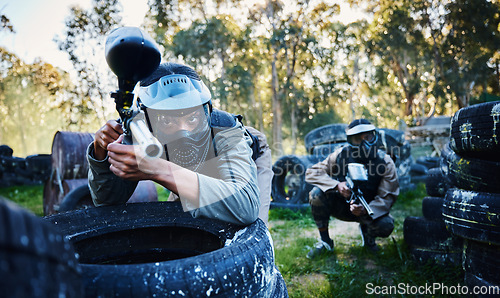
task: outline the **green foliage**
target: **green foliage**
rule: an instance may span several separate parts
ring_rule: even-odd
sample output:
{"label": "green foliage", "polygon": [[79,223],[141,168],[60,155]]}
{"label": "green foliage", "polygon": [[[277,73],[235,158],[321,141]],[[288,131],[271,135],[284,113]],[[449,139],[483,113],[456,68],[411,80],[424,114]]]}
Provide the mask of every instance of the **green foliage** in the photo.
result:
{"label": "green foliage", "polygon": [[104,55],[104,49],[105,39],[108,33],[121,22],[120,12],[121,8],[118,0],[93,0],[91,9],[85,10],[77,6],[72,6],[70,14],[66,19],[65,36],[55,38],[60,50],[67,53],[77,76],[73,88],[69,89],[66,97],[61,101],[59,109],[63,110],[70,127],[82,130],[92,126],[92,132],[100,127],[105,121],[109,119],[114,111],[114,107],[109,92],[117,88],[116,79],[107,66]]}
{"label": "green foliage", "polygon": [[[339,5],[326,1],[262,1],[252,4],[240,0],[212,1],[190,0],[148,0],[149,8],[143,24],[164,50],[164,60],[179,60],[195,67],[212,91],[214,106],[245,117],[245,123],[267,133],[274,155],[278,156],[285,152],[293,154],[299,151],[303,136],[313,128],[335,122],[348,122],[354,118],[364,117],[373,120],[379,127],[396,128],[404,120],[409,126],[417,123],[419,119],[431,115],[451,114],[470,103],[471,98],[482,100],[481,94],[500,95],[499,66],[500,37],[498,31],[500,20],[500,5],[498,1],[480,0],[441,1],[433,0],[347,0],[351,4],[366,11],[368,18],[345,25],[336,18],[343,13]],[[108,92],[116,88],[116,79],[106,66],[103,53],[105,35],[121,22],[121,8],[119,0],[93,0],[89,10],[73,6],[67,18],[64,35],[55,38],[61,50],[67,53],[74,67],[68,74],[48,67],[42,60],[31,66],[10,63],[14,56],[3,54],[1,63],[3,90],[0,106],[3,127],[15,128],[7,138],[5,128],[0,135],[0,141],[9,140],[23,151],[39,147],[22,144],[23,140],[37,138],[32,130],[19,127],[19,115],[37,115],[46,122],[32,123],[52,129],[93,131],[114,115],[114,106]],[[30,101],[43,96],[50,104],[34,104],[33,108],[17,107],[11,103]],[[3,34],[15,32],[7,16],[1,15],[0,26]],[[32,75],[38,67],[41,71],[37,79]],[[39,79],[47,75],[52,84]],[[40,108],[50,106],[58,111]],[[46,133],[42,139],[50,140]]]}
{"label": "green foliage", "polygon": [[64,93],[67,80],[66,75],[51,65],[38,60],[31,64],[27,64],[14,54],[5,49],[0,47],[0,144],[8,144],[13,149],[16,156],[23,156],[40,153],[50,153],[51,143],[55,131],[64,126],[63,119],[57,109],[57,99]]}
{"label": "green foliage", "polygon": [[443,46],[446,51],[446,55],[443,60],[443,76],[448,84],[448,86],[456,96],[460,107],[468,106],[473,84],[486,82],[488,78],[495,75],[495,69],[490,66],[488,62],[493,62],[493,56],[497,53],[500,46],[500,38],[498,35],[498,27],[500,23],[500,9],[499,5],[485,0],[478,0],[470,1],[460,0],[449,3],[446,7],[449,12],[444,19],[450,27],[449,32],[444,41]]}

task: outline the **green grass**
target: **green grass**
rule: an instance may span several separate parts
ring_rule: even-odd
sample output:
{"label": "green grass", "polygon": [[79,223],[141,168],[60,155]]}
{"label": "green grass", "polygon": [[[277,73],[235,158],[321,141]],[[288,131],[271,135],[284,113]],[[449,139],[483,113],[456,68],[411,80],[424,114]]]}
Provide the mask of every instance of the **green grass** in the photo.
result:
{"label": "green grass", "polygon": [[[317,240],[318,233],[309,208],[304,210],[294,211],[287,209],[272,209],[269,216],[270,230],[274,242],[276,263],[285,280],[290,297],[355,297],[366,296],[367,284],[375,286],[396,286],[400,284],[406,284],[412,286],[423,286],[427,284],[440,283],[450,286],[459,284],[463,284],[463,271],[459,268],[446,268],[430,264],[422,265],[414,262],[403,239],[403,222],[406,216],[421,216],[421,199],[426,196],[424,184],[420,184],[415,190],[405,192],[400,195],[391,212],[395,219],[395,230],[389,238],[376,240],[382,249],[376,254],[369,253],[360,246],[360,236],[357,230],[350,230],[332,235],[335,242],[335,251],[323,255],[311,260],[306,258],[307,253]],[[43,216],[43,186],[17,186],[19,187],[0,188],[0,195],[30,210],[39,216]],[[161,201],[167,200],[168,194],[162,187],[157,186],[159,197]],[[331,224],[336,225],[340,223],[332,219]]]}
{"label": "green grass", "polygon": [[43,216],[43,185],[36,185],[34,186],[15,186],[4,188],[0,188],[0,195],[6,198],[31,211],[38,216]]}

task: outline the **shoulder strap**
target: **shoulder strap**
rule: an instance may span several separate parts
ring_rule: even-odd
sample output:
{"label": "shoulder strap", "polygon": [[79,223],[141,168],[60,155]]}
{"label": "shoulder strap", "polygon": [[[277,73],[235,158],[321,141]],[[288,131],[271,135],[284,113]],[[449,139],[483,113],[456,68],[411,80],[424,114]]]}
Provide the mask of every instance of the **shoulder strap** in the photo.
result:
{"label": "shoulder strap", "polygon": [[251,138],[252,142],[250,146],[252,150],[252,159],[255,161],[259,156],[260,148],[259,139],[255,136],[250,133],[245,127],[242,122],[243,117],[240,115],[235,115],[218,109],[214,109],[211,114],[211,123],[212,129],[217,128],[215,129],[221,130],[232,127],[236,126],[237,122],[241,123],[245,130],[245,134]]}
{"label": "shoulder strap", "polygon": [[236,116],[233,115],[227,112],[216,109],[213,109],[212,113],[211,114],[211,127],[222,128],[227,128],[234,127],[236,124]]}

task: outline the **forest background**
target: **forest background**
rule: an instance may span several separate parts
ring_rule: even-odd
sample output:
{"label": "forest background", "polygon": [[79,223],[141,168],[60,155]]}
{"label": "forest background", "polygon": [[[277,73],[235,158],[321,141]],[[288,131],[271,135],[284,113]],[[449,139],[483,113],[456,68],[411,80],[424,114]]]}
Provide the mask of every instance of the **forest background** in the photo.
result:
{"label": "forest background", "polygon": [[[193,66],[201,75],[211,90],[215,107],[244,116],[245,123],[265,132],[275,155],[305,153],[302,140],[306,133],[319,126],[332,123],[347,123],[354,118],[365,117],[378,126],[397,129],[417,125],[431,115],[451,115],[460,108],[475,103],[500,99],[500,5],[497,0],[345,0],[351,5],[366,12],[366,19],[346,24],[337,20],[341,6],[333,1],[309,0],[270,1],[205,0],[148,0],[148,10],[142,28],[154,38],[160,47],[165,61],[177,61]],[[92,0],[91,8],[71,7],[63,34],[53,39],[72,62],[73,70],[63,70],[39,59],[31,63],[25,62],[7,48],[0,46],[0,143],[12,147],[16,156],[44,153],[50,153],[53,136],[58,130],[69,131],[94,132],[107,120],[117,118],[113,101],[108,94],[117,88],[117,80],[108,68],[104,56],[104,44],[107,34],[121,24],[122,7],[119,0]],[[0,12],[0,35],[16,34],[8,16]]]}

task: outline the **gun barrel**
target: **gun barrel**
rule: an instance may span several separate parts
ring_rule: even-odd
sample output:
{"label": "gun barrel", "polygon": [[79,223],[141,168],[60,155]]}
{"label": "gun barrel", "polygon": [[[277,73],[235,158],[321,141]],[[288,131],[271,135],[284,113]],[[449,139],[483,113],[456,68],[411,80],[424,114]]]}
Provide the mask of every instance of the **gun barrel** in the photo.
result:
{"label": "gun barrel", "polygon": [[363,197],[360,197],[358,198],[361,203],[365,209],[367,211],[368,215],[372,216],[374,213],[370,206],[369,205]]}
{"label": "gun barrel", "polygon": [[144,152],[148,156],[154,158],[160,157],[163,153],[163,146],[159,142],[152,134],[143,119],[139,120],[131,121],[129,125],[131,132],[133,137]]}
{"label": "gun barrel", "polygon": [[356,188],[355,189],[354,183],[349,175],[347,175],[346,178],[346,183],[353,193],[353,194],[349,200],[348,198],[348,203],[350,203],[353,201],[359,201],[363,206],[369,215],[372,216],[374,213],[370,206],[369,205],[364,198],[362,193],[360,189]]}

